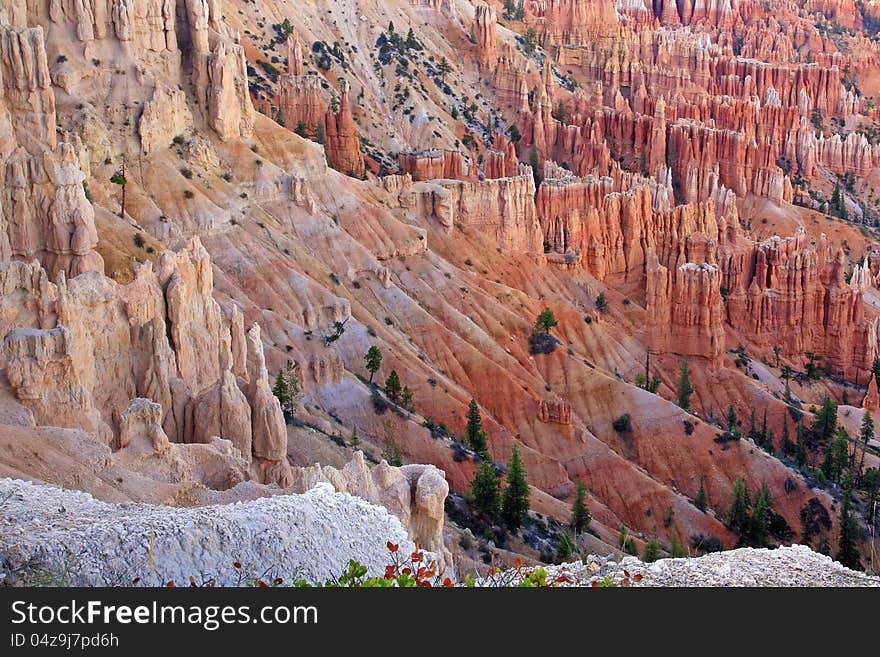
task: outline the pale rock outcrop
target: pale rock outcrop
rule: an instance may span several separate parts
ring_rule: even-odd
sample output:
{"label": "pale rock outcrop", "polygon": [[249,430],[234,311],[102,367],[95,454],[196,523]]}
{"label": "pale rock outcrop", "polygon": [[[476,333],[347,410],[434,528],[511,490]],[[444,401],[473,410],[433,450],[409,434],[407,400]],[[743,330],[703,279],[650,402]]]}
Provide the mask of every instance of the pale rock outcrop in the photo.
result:
{"label": "pale rock outcrop", "polygon": [[465,165],[461,152],[437,149],[432,150],[406,153],[402,152],[398,154],[398,163],[403,173],[411,175],[413,181],[425,181],[437,179],[463,180],[467,179],[468,169]]}
{"label": "pale rock outcrop", "polygon": [[60,143],[55,148],[31,156],[21,147],[5,160],[4,186],[0,191],[0,259],[38,259],[53,277],[59,271],[71,276],[90,270],[103,272],[103,259],[95,250],[98,240],[93,207],[86,198],[82,184],[85,179],[77,153],[72,144]]}
{"label": "pale rock outcrop", "polygon": [[252,135],[254,120],[254,110],[247,86],[246,59],[241,45],[225,39],[219,41],[208,59],[208,123],[223,141],[228,141],[248,138]]}
{"label": "pale rock outcrop", "polygon": [[130,403],[128,407],[120,414],[118,443],[120,448],[124,448],[137,438],[147,438],[150,442],[154,451],[162,452],[170,449],[170,442],[161,425],[162,417],[162,409],[161,405],[145,398],[135,398]]}
{"label": "pale rock outcrop", "polygon": [[[45,148],[54,148],[56,143],[56,119],[55,100],[47,59],[43,27],[19,28],[0,25],[0,127],[0,155],[7,157],[11,150],[8,140],[10,135],[31,154],[37,154]],[[11,134],[4,137],[3,123],[8,123]]]}
{"label": "pale rock outcrop", "polygon": [[660,264],[654,251],[650,250],[648,254],[647,273],[647,288],[648,340],[651,351],[658,353],[671,353],[706,357],[718,365],[725,349],[724,310],[720,289],[721,273],[717,265],[702,263],[683,263],[672,272],[668,268]]}
{"label": "pale rock outcrop", "polygon": [[184,92],[180,89],[167,87],[157,80],[154,90],[152,99],[145,103],[138,126],[142,150],[146,156],[160,149],[168,147],[176,136],[185,134],[192,130],[193,123]]}
{"label": "pale rock outcrop", "polygon": [[177,252],[166,251],[159,255],[156,271],[159,283],[163,284],[171,337],[174,345],[180,377],[197,393],[219,379],[220,373],[219,352],[222,318],[220,306],[213,298],[213,274],[209,254],[197,237],[192,239],[187,249]]}
{"label": "pale rock outcrop", "polygon": [[410,538],[424,549],[436,554],[441,568],[451,565],[451,557],[443,542],[444,503],[450,490],[443,471],[431,465],[408,465],[398,468],[390,466],[384,461],[371,468],[367,464],[361,451],[357,451],[351,461],[340,470],[333,467],[316,464],[310,467],[297,469],[294,473],[294,489],[305,491],[322,482],[329,482],[337,491],[352,494],[384,507],[400,519]]}
{"label": "pale rock outcrop", "polygon": [[251,407],[254,466],[261,475],[260,479],[285,487],[291,484],[292,478],[290,467],[287,461],[287,432],[283,413],[277,398],[272,394],[260,334],[259,324],[254,324],[247,333],[248,349],[248,363],[250,382],[248,395]]}
{"label": "pale rock outcrop", "polygon": [[300,123],[304,124],[309,137],[315,136],[318,132],[319,126],[323,131],[327,103],[325,102],[322,87],[323,77],[316,75],[297,75],[289,74],[279,77],[278,94],[278,107],[285,126],[290,130],[295,130]]}
{"label": "pale rock outcrop", "polygon": [[415,188],[423,216],[435,219],[450,232],[455,225],[478,228],[493,236],[503,249],[512,253],[542,253],[541,233],[534,201],[535,186],[530,166],[519,164],[517,177],[478,181],[464,181],[437,180],[430,184],[421,183]]}
{"label": "pale rock outcrop", "polygon": [[482,2],[475,7],[475,25],[474,30],[477,41],[477,58],[480,68],[487,71],[492,69],[498,59],[497,34],[496,28],[497,16],[495,8],[488,4]]}
{"label": "pale rock outcrop", "polygon": [[40,424],[65,427],[81,427],[93,433],[107,444],[111,438],[111,432],[92,404],[89,392],[79,381],[72,357],[72,334],[65,325],[50,329],[36,329],[16,328],[8,332],[3,339],[3,359],[6,364],[6,371],[10,384],[23,404],[33,412],[35,420]]}
{"label": "pale rock outcrop", "polygon": [[571,405],[567,402],[556,399],[544,399],[539,405],[539,410],[538,417],[541,422],[568,425],[572,424],[571,413]]}

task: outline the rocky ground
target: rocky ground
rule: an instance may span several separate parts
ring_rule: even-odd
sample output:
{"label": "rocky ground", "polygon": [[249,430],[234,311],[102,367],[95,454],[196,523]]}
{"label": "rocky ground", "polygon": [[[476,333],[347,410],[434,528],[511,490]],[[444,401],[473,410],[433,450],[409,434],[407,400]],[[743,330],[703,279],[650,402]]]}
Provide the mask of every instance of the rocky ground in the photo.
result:
{"label": "rocky ground", "polygon": [[[871,367],[878,354],[880,171],[880,46],[877,5],[849,0],[722,3],[712,12],[693,0],[638,2],[575,0],[524,3],[521,17],[497,0],[262,0],[258,3],[144,0],[129,12],[126,0],[0,2],[0,426],[0,475],[86,490],[99,499],[184,506],[240,500],[241,491],[288,492],[299,465],[345,463],[359,444],[373,462],[391,445],[407,463],[441,467],[453,492],[466,496],[477,462],[460,444],[470,400],[477,401],[492,458],[502,467],[517,447],[527,472],[533,511],[567,523],[576,484],[584,484],[597,538],[614,545],[621,528],[638,544],[655,537],[667,552],[702,535],[729,547],[741,540],[724,522],[736,479],[744,475],[751,496],[766,484],[773,498],[774,542],[793,541],[806,509],[827,518],[815,545],[837,543],[841,490],[791,466],[789,445],[803,412],[811,465],[821,461],[824,445],[811,434],[812,412],[828,396],[840,402],[840,422],[855,440],[865,411],[880,409]],[[297,363],[297,401],[283,412],[271,389],[288,361]],[[555,314],[553,352],[530,349],[536,316],[547,308]],[[412,395],[410,409],[392,408],[380,389],[393,370]],[[682,357],[687,355],[694,394],[682,404],[676,386]],[[384,355],[375,379],[365,370],[364,354],[374,346]],[[863,526],[873,524],[865,489],[854,492]],[[728,440],[721,434],[734,414],[748,440]],[[877,450],[866,449],[857,467],[880,468]],[[822,364],[807,376],[807,354]]]}
{"label": "rocky ground", "polygon": [[356,558],[374,574],[381,574],[388,562],[387,540],[395,541],[405,550],[413,549],[399,520],[380,506],[370,504],[360,498],[334,492],[330,484],[321,484],[304,494],[267,497],[249,502],[184,509],[138,504],[106,504],[85,493],[3,478],[0,482],[0,584],[26,586],[161,586],[173,581],[177,585],[190,585],[190,576],[200,585],[213,581],[218,585],[253,585],[255,576],[270,581],[280,577],[287,584],[301,578],[318,583],[341,574],[350,558]]}
{"label": "rocky ground", "polygon": [[[662,559],[652,563],[645,563],[635,557],[628,556],[619,561],[594,555],[587,556],[582,561],[547,567],[547,581],[560,586],[703,587],[880,587],[880,578],[847,569],[837,562],[801,544],[773,549],[744,548],[711,554],[696,558]],[[494,581],[504,579],[502,574],[483,582],[491,586]]]}

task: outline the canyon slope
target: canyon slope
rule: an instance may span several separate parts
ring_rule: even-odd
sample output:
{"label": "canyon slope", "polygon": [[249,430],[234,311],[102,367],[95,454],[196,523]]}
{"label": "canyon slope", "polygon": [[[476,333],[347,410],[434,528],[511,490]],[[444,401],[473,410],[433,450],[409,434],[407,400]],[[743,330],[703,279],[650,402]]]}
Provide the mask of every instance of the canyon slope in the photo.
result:
{"label": "canyon slope", "polygon": [[[764,484],[772,499],[770,542],[837,547],[845,477],[818,475],[827,444],[812,435],[815,415],[827,399],[837,402],[860,512],[857,542],[870,554],[869,471],[880,467],[877,437],[857,440],[865,412],[876,411],[880,321],[880,133],[877,17],[859,3],[536,0],[503,3],[463,0],[260,0],[95,0],[90,3],[13,0],[0,9],[0,419],[0,475],[81,489],[108,503],[130,501],[186,507],[302,492],[321,482],[387,507],[408,535],[444,560],[546,556],[547,545],[527,537],[475,536],[459,516],[481,457],[463,442],[469,402],[476,400],[491,459],[502,472],[516,448],[527,472],[534,521],[567,525],[577,484],[584,484],[597,548],[658,540],[664,552],[702,552],[706,541],[731,549],[744,539],[727,512],[740,476],[753,498]],[[390,398],[382,385],[393,370],[412,398]],[[383,356],[374,380],[364,356],[375,345]],[[548,308],[557,322],[544,336],[535,319]],[[297,380],[294,398],[279,401],[278,382]],[[680,377],[686,365],[694,392],[682,401]],[[800,463],[791,445],[801,431],[806,452]],[[810,512],[821,519],[812,535],[803,524]]]}

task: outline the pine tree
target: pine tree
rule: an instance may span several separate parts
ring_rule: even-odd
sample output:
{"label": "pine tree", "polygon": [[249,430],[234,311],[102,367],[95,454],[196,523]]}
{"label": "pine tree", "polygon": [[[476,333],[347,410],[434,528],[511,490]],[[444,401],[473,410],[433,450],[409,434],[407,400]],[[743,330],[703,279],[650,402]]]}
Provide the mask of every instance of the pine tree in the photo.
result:
{"label": "pine tree", "polygon": [[319,144],[324,145],[326,136],[325,132],[325,128],[323,120],[319,119],[317,122],[315,132],[315,137],[314,141]]}
{"label": "pine tree", "polygon": [[277,399],[283,411],[289,402],[287,382],[285,380],[283,370],[279,370],[277,374],[275,382],[272,389],[273,394]]}
{"label": "pine tree", "polygon": [[607,298],[604,291],[600,292],[595,301],[595,305],[598,310],[603,313],[607,311],[608,307],[608,303]]}
{"label": "pine tree", "polygon": [[787,418],[787,414],[783,414],[783,423],[781,435],[781,447],[784,454],[790,456],[796,452],[796,445],[791,441]]}
{"label": "pine tree", "polygon": [[[767,410],[764,409],[760,435],[759,442],[758,441],[759,446],[766,447],[768,442]],[[772,449],[772,441],[769,448]]]}
{"label": "pine tree", "polygon": [[756,421],[756,416],[755,411],[756,410],[752,409],[750,415],[750,426],[748,434],[748,437],[752,440],[757,444],[759,441],[759,436]]}
{"label": "pine tree", "polygon": [[556,327],[558,323],[552,310],[548,309],[544,309],[540,313],[537,318],[535,323],[534,330],[537,333],[548,333],[552,328]]}
{"label": "pine tree", "polygon": [[482,423],[479,408],[475,399],[471,399],[466,417],[467,421],[464,436],[464,442],[476,453],[488,461],[490,459],[487,446],[487,437],[482,431]]}
{"label": "pine tree", "polygon": [[445,80],[446,75],[448,75],[452,71],[452,67],[444,56],[438,64],[438,71],[440,74],[441,80]]}
{"label": "pine tree", "polygon": [[694,500],[694,505],[701,511],[705,512],[708,503],[706,489],[705,491],[704,477],[705,476],[701,475],[700,482],[700,486],[695,499]]}
{"label": "pine tree", "polygon": [[840,481],[849,464],[849,436],[844,427],[840,426],[838,430],[837,438],[834,442],[833,453],[833,469],[832,474],[835,481]]}
{"label": "pine tree", "polygon": [[382,456],[391,466],[400,467],[403,465],[402,451],[395,438],[393,428],[390,422],[386,422],[385,427],[385,441]]}
{"label": "pine tree", "polygon": [[565,125],[566,113],[564,102],[560,100],[556,110],[553,115],[556,120]]}
{"label": "pine tree", "polygon": [[839,218],[846,220],[848,217],[848,213],[845,196],[842,192],[841,187],[839,183],[835,183],[835,185],[832,196],[831,203],[832,210]]}
{"label": "pine tree", "polygon": [[354,427],[351,434],[350,443],[353,447],[358,447],[361,443],[358,433],[357,427]]}
{"label": "pine tree", "polygon": [[829,397],[824,399],[822,406],[816,414],[813,425],[813,428],[819,436],[822,441],[827,441],[832,440],[837,431],[837,402]]}
{"label": "pine tree", "polygon": [[876,382],[879,387],[880,385],[880,355],[873,362],[871,370]]}
{"label": "pine tree", "polygon": [[852,480],[849,473],[844,482],[844,491],[841,506],[839,525],[840,529],[838,551],[836,558],[842,565],[852,569],[861,569],[860,556],[857,543],[858,533],[858,523],[851,510],[851,496]]}
{"label": "pine tree", "polygon": [[478,466],[471,484],[471,490],[474,500],[474,507],[487,516],[494,517],[499,511],[501,481],[495,467],[491,462],[483,460]]}
{"label": "pine tree", "polygon": [[392,401],[397,402],[400,397],[401,391],[401,383],[396,370],[392,370],[386,381],[385,388],[386,396]]}
{"label": "pine tree", "polygon": [[687,553],[683,546],[680,544],[677,533],[673,532],[671,536],[670,543],[670,554],[672,558],[679,558],[686,557]]}
{"label": "pine tree", "polygon": [[561,562],[569,559],[576,550],[576,545],[574,539],[568,530],[564,530],[558,544],[557,551],[557,559]]}
{"label": "pine tree", "polygon": [[408,410],[413,411],[413,395],[412,391],[405,384],[401,393],[401,402],[404,407]]}
{"label": "pine tree", "polygon": [[806,466],[807,462],[807,451],[805,435],[805,429],[802,418],[796,426],[796,434],[795,459],[798,466],[802,468]]}
{"label": "pine tree", "polygon": [[757,545],[765,545],[769,522],[769,517],[772,500],[768,485],[764,482],[756,495],[753,513],[750,528],[752,541]]}
{"label": "pine tree", "polygon": [[734,404],[730,404],[727,411],[727,416],[728,430],[737,437],[740,434],[738,426],[739,422]]}
{"label": "pine tree", "polygon": [[304,121],[300,120],[295,127],[294,132],[299,136],[303,138],[308,138],[308,127]]}
{"label": "pine tree", "polygon": [[585,501],[586,487],[579,481],[576,488],[576,499],[572,511],[572,515],[570,525],[576,536],[580,534],[587,529],[591,521],[591,515]]}
{"label": "pine tree", "polygon": [[377,346],[374,345],[370,347],[365,356],[365,362],[367,370],[370,372],[369,382],[372,383],[374,375],[380,369],[382,361],[382,354],[380,350]]}
{"label": "pine tree", "polygon": [[733,529],[740,532],[741,534],[745,533],[748,527],[749,515],[751,504],[746,480],[742,477],[738,477],[735,482],[732,494],[731,503],[728,513],[728,525]]}
{"label": "pine tree", "polygon": [[826,442],[824,449],[823,460],[821,467],[821,471],[824,476],[825,480],[830,481],[834,479],[834,440],[830,440]]}
{"label": "pine tree", "polygon": [[641,559],[644,563],[650,563],[658,560],[661,555],[661,547],[659,543],[656,539],[650,539],[645,543]]}
{"label": "pine tree", "polygon": [[690,400],[694,390],[690,380],[687,356],[682,356],[681,361],[680,372],[677,383],[678,399],[678,405],[685,410],[690,410]]}
{"label": "pine tree", "polygon": [[866,410],[861,424],[860,433],[860,438],[862,442],[861,457],[858,465],[856,469],[856,483],[859,484],[861,482],[866,450],[869,442],[874,436],[874,423],[870,412]]}
{"label": "pine tree", "polygon": [[525,473],[518,449],[514,446],[507,472],[505,489],[504,489],[501,513],[504,522],[513,529],[519,528],[527,517],[529,506],[529,490]]}

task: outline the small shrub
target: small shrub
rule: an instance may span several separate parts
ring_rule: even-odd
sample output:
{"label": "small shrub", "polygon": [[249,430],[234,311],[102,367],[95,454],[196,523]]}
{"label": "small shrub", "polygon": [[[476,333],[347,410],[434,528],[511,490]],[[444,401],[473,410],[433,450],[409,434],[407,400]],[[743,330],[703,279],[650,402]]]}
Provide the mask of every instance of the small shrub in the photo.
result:
{"label": "small shrub", "polygon": [[625,433],[631,431],[632,428],[631,417],[629,413],[625,413],[617,418],[611,423],[615,431],[619,433]]}
{"label": "small shrub", "polygon": [[546,354],[551,353],[555,350],[558,339],[547,333],[536,333],[531,335],[529,339],[530,353],[533,354]]}
{"label": "small shrub", "polygon": [[144,237],[139,233],[135,233],[133,239],[134,245],[138,248],[144,248],[146,243]]}
{"label": "small shrub", "polygon": [[182,168],[181,167],[180,172],[183,177],[187,179],[192,179],[193,177],[193,173],[191,169],[187,168]]}
{"label": "small shrub", "polygon": [[190,190],[186,189],[183,194],[186,199],[190,199],[194,198],[194,193]]}
{"label": "small shrub", "polygon": [[694,423],[689,420],[684,420],[683,422],[685,434],[689,436],[693,434],[695,427]]}
{"label": "small shrub", "polygon": [[183,145],[185,141],[185,137],[181,134],[174,136],[173,140],[173,144],[178,145]]}

